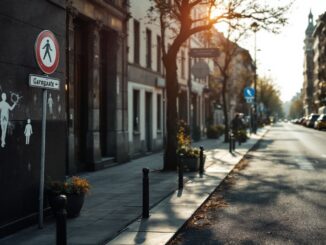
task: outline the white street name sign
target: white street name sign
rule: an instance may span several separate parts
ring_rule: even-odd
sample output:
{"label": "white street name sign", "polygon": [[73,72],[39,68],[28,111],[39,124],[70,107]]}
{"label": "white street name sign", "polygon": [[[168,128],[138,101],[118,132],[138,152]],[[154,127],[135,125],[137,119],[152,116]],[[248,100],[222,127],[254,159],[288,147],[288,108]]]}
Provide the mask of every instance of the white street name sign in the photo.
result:
{"label": "white street name sign", "polygon": [[53,78],[45,76],[36,75],[30,74],[29,77],[29,86],[39,88],[45,89],[60,90],[60,80],[56,78]]}

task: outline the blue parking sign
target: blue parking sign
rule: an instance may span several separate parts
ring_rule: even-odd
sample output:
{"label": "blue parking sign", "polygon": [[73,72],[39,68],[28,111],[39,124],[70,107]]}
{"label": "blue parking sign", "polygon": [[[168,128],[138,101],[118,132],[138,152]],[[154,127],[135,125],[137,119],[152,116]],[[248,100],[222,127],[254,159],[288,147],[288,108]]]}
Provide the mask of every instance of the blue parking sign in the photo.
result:
{"label": "blue parking sign", "polygon": [[244,97],[247,98],[254,98],[255,94],[255,92],[254,88],[248,87],[247,86],[244,90]]}

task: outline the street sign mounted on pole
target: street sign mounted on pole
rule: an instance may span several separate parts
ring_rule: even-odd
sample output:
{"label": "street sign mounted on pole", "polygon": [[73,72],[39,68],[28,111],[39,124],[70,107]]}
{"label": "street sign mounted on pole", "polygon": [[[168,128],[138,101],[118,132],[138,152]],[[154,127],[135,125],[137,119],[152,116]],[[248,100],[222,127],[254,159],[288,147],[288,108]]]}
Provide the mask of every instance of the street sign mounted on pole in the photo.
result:
{"label": "street sign mounted on pole", "polygon": [[29,86],[33,87],[46,89],[59,90],[60,88],[60,80],[56,78],[51,78],[47,76],[43,76],[31,74],[29,76]]}
{"label": "street sign mounted on pole", "polygon": [[48,30],[43,30],[38,36],[35,43],[35,54],[37,63],[39,67],[44,73],[48,74],[52,74],[57,68],[58,67],[60,54],[59,49],[59,45],[57,40],[55,36],[52,32]]}
{"label": "street sign mounted on pole", "polygon": [[214,58],[219,56],[220,52],[218,48],[191,48],[189,54],[191,57],[204,58]]}
{"label": "street sign mounted on pole", "polygon": [[[43,76],[30,74],[29,77],[29,86],[43,89],[42,121],[41,147],[40,168],[39,198],[39,228],[43,228],[43,217],[44,195],[44,185],[45,163],[46,137],[46,125],[47,103],[47,89],[60,90],[60,80],[56,78],[51,78],[47,76]],[[60,54],[58,41],[52,32],[48,30],[43,30],[38,36],[35,42],[35,56],[37,63],[39,67],[44,73],[48,75],[54,73],[58,66]]]}
{"label": "street sign mounted on pole", "polygon": [[247,98],[254,98],[255,96],[255,92],[254,88],[248,87],[247,86],[244,90],[244,97]]}

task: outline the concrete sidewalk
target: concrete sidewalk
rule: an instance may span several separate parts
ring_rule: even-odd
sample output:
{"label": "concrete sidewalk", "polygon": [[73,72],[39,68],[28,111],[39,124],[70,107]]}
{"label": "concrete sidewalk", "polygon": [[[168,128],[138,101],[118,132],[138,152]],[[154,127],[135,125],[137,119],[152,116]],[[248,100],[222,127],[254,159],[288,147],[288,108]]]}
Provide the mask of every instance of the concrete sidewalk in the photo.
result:
{"label": "concrete sidewalk", "polygon": [[[195,172],[185,174],[187,183],[182,191],[178,191],[178,177],[176,172],[162,172],[163,162],[163,152],[137,159],[121,165],[84,175],[92,185],[91,194],[86,197],[84,206],[79,217],[68,220],[67,226],[68,238],[68,244],[84,245],[99,244],[165,244],[192,215],[254,144],[263,136],[267,128],[260,130],[245,143],[237,147],[235,154],[229,154],[228,145],[222,143],[222,139],[216,140],[205,140],[193,145],[203,145],[207,156],[205,166],[205,174],[201,177]],[[0,245],[17,244],[29,245],[42,244],[55,244],[55,224],[53,218],[47,221],[42,231],[33,226],[0,240]],[[140,218],[142,210],[142,170],[145,166],[151,169],[150,176],[150,217],[145,220]]]}

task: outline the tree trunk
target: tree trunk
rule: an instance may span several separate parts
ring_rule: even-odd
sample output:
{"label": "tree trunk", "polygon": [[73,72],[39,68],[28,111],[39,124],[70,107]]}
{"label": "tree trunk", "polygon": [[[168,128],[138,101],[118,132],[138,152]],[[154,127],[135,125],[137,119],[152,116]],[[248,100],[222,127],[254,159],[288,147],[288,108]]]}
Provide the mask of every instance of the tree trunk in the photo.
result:
{"label": "tree trunk", "polygon": [[166,84],[167,94],[166,92],[167,98],[167,115],[166,122],[167,132],[166,137],[167,137],[164,156],[164,170],[175,170],[177,166],[177,156],[176,152],[177,148],[177,112],[176,101],[178,92],[177,69],[176,58],[171,57],[166,59],[167,61],[165,65],[166,69]]}
{"label": "tree trunk", "polygon": [[223,102],[224,124],[225,127],[224,132],[224,142],[229,142],[229,132],[228,113],[227,109],[226,94],[226,90],[227,80],[225,77],[223,80],[222,96]]}

